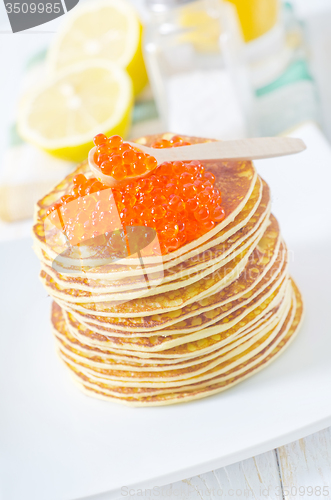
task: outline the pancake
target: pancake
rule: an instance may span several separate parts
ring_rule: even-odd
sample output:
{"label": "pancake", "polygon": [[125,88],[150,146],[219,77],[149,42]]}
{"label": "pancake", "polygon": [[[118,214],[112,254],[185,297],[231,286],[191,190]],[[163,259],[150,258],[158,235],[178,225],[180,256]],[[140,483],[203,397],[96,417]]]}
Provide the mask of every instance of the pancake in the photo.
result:
{"label": "pancake", "polygon": [[235,362],[239,360],[242,353],[246,353],[254,346],[250,354],[255,355],[273,340],[281,328],[286,318],[290,308],[290,302],[289,306],[286,310],[286,315],[280,319],[276,327],[272,328],[266,333],[263,331],[255,335],[250,334],[246,337],[242,337],[238,345],[234,342],[225,346],[221,351],[218,356],[211,360],[197,363],[191,365],[183,368],[178,368],[152,372],[148,371],[136,371],[133,379],[130,371],[110,369],[106,369],[96,366],[96,363],[87,362],[80,359],[76,356],[70,356],[60,349],[60,354],[63,359],[80,370],[83,374],[93,378],[97,381],[103,383],[108,383],[114,386],[137,387],[142,388],[149,387],[156,388],[181,387],[185,384],[195,383],[198,381],[205,381],[228,370],[229,368],[228,362],[232,361],[231,369],[235,366]]}
{"label": "pancake", "polygon": [[[205,167],[216,176],[215,187],[221,191],[223,203],[226,208],[226,216],[224,220],[204,235],[190,243],[184,245],[177,250],[161,257],[145,255],[143,249],[144,264],[158,264],[177,258],[198,247],[208,241],[213,245],[212,238],[233,221],[242,210],[252,194],[257,178],[257,174],[252,162],[246,161],[235,162],[218,160],[204,162]],[[61,233],[54,228],[47,233],[47,226],[45,229],[45,222],[47,218],[46,210],[52,204],[56,202],[65,194],[72,182],[73,177],[79,173],[88,174],[89,168],[86,161],[71,174],[70,174],[37,204],[33,232],[36,246],[44,250],[52,260],[56,259],[59,262],[81,266],[81,255],[75,256],[75,247],[68,247]],[[98,266],[104,264],[105,252],[105,247],[92,246],[91,253],[85,260],[87,266]],[[121,260],[121,264],[140,266],[140,260],[134,256]],[[205,139],[191,138],[192,143],[206,142]],[[147,139],[147,145],[155,142],[155,136],[151,136]],[[67,253],[61,258],[63,251]],[[106,258],[110,257],[107,252]]]}
{"label": "pancake", "polygon": [[73,313],[77,320],[88,327],[92,327],[94,331],[102,334],[110,331],[113,336],[122,331],[127,332],[139,332],[139,337],[147,332],[154,332],[171,326],[180,322],[180,329],[184,331],[186,327],[181,322],[192,317],[193,325],[202,324],[202,319],[195,317],[239,298],[255,288],[268,272],[268,279],[261,284],[263,285],[274,276],[285,258],[286,250],[284,243],[280,244],[280,235],[277,220],[272,216],[268,227],[263,236],[259,241],[257,246],[252,253],[245,268],[245,272],[240,275],[237,280],[221,290],[198,301],[176,310],[165,313],[160,313],[149,316],[130,318],[108,316],[104,317],[83,313]]}
{"label": "pancake", "polygon": [[[189,334],[131,338],[107,337],[107,344],[110,348],[127,352],[133,351],[138,352],[141,356],[144,351],[148,354],[153,353],[153,356],[170,357],[196,356],[198,351],[209,352],[217,348],[220,341],[225,341],[249,327],[250,323],[257,321],[279,304],[283,297],[286,289],[286,275],[284,272],[280,278],[267,289],[252,301],[249,308],[245,306],[234,309],[231,314],[224,313],[218,321],[212,325]],[[93,331],[87,330],[80,324],[74,320],[72,316],[64,312],[63,315],[71,334],[79,340],[84,338],[84,342],[89,345],[89,339],[93,340]],[[58,311],[55,304],[53,311],[53,325],[57,329],[57,318],[54,314]],[[98,346],[98,341],[90,343]]]}
{"label": "pancake", "polygon": [[[143,291],[145,296],[154,294],[154,287],[162,285],[163,289],[159,293],[170,290],[177,286],[172,283],[168,286],[164,284],[179,280],[183,280],[187,275],[191,279],[197,272],[211,267],[219,262],[224,264],[242,250],[246,246],[250,236],[255,240],[254,235],[263,228],[270,214],[270,194],[264,183],[263,188],[263,194],[258,208],[245,227],[224,241],[205,251],[190,258],[185,261],[162,272],[152,272],[152,269],[148,271],[142,267],[142,274],[128,278],[124,278],[117,280],[113,279],[110,286],[109,281],[87,278],[82,279],[62,274],[58,272],[48,265],[42,265],[44,276],[49,275],[62,289],[69,286],[74,291],[66,293],[73,295],[75,290],[83,296],[89,297],[93,294],[96,299],[103,294],[120,293],[127,290],[131,292],[126,292],[128,299],[132,299],[141,296]],[[83,294],[83,291],[88,293]],[[115,298],[112,300],[119,300]]]}
{"label": "pancake", "polygon": [[[181,380],[197,374],[205,372],[248,348],[248,346],[252,345],[265,336],[268,331],[274,331],[271,326],[279,326],[282,318],[285,320],[289,310],[291,293],[290,287],[288,287],[281,303],[273,312],[273,318],[264,324],[259,330],[255,329],[246,330],[242,333],[221,346],[211,354],[194,358],[171,366],[158,363],[143,367],[134,367],[135,375],[134,385],[138,382],[140,388],[142,381],[148,383],[162,380],[162,384],[167,381]],[[87,357],[85,353],[76,349],[73,351],[63,338],[59,338],[60,342],[60,350],[62,357],[80,368],[84,373],[93,374],[98,378],[110,379],[113,383],[117,380],[129,382],[130,387],[132,383],[132,368],[130,364],[123,365],[120,369],[114,366],[109,367],[108,359],[99,357],[98,359]]]}
{"label": "pancake", "polygon": [[[269,223],[269,217],[265,217],[261,225],[253,235],[238,246],[233,253],[224,258],[222,254],[222,248],[219,252],[219,246],[214,247],[206,254],[202,257],[203,264],[196,266],[191,265],[187,272],[183,277],[179,271],[179,278],[164,284],[161,275],[156,282],[145,281],[145,288],[132,291],[119,292],[117,293],[98,292],[94,290],[90,291],[81,290],[76,288],[63,288],[60,283],[45,271],[41,271],[40,277],[45,287],[52,289],[52,295],[69,302],[77,303],[105,302],[117,304],[124,303],[142,297],[156,297],[159,304],[160,298],[160,294],[164,294],[173,290],[179,290],[202,280],[209,275],[214,274],[226,264],[231,261],[245,250],[255,243],[257,245],[266,228]],[[201,268],[196,271],[196,267]],[[207,256],[210,255],[210,260]]]}
{"label": "pancake", "polygon": [[116,337],[127,339],[130,338],[151,337],[179,334],[185,334],[200,330],[217,322],[221,318],[240,308],[250,304],[252,300],[263,294],[264,297],[271,294],[273,290],[277,287],[277,283],[281,282],[287,274],[287,265],[284,259],[280,264],[274,263],[279,266],[276,273],[273,268],[270,270],[254,289],[243,296],[225,304],[220,304],[217,308],[211,309],[209,308],[201,309],[198,317],[191,317],[177,323],[161,330],[133,332],[114,331],[104,327],[97,328],[95,325],[87,325],[83,322],[80,322],[76,315],[70,314],[70,317],[87,330],[93,331],[93,335],[98,334],[102,344],[103,342],[107,342],[109,338]]}
{"label": "pancake", "polygon": [[[105,302],[95,302],[94,300],[84,303],[78,300],[73,305],[65,299],[57,299],[61,306],[68,310],[76,311],[85,313],[94,312],[97,316],[134,317],[142,317],[159,313],[176,310],[198,300],[214,293],[227,286],[238,278],[245,268],[250,256],[257,245],[259,237],[249,245],[250,246],[228,263],[209,274],[202,279],[181,288],[166,293],[148,297],[139,298],[133,301]],[[51,287],[47,288],[53,296]]]}
{"label": "pancake", "polygon": [[[287,275],[287,264],[285,260],[279,268],[279,272],[271,278],[267,274],[265,278],[253,292],[234,301],[226,304],[222,307],[213,310],[211,315],[209,310],[200,314],[199,322],[187,321],[181,323],[160,331],[136,334],[131,335],[124,332],[119,332],[115,335],[111,332],[103,331],[103,334],[95,340],[102,348],[113,342],[115,344],[128,342],[133,345],[136,343],[150,345],[157,345],[161,342],[170,341],[170,335],[173,339],[180,335],[189,334],[204,330],[213,326],[219,326],[224,319],[223,323],[229,323],[230,320],[245,313],[249,313],[251,308],[253,308],[271,295],[280,285],[284,280]],[[70,327],[78,331],[77,333],[93,339],[97,331],[86,326],[78,321],[74,315],[64,313]],[[140,339],[150,339],[143,341]]]}
{"label": "pancake", "polygon": [[[270,213],[270,191],[266,183],[259,178],[257,178],[252,194],[243,209],[234,220],[214,238],[205,244],[179,258],[164,263],[160,266],[144,265],[135,266],[131,265],[122,266],[118,263],[112,265],[102,266],[84,271],[83,279],[76,274],[82,271],[81,266],[74,269],[72,265],[70,269],[62,268],[62,272],[57,272],[56,268],[60,271],[61,267],[58,262],[55,270],[51,267],[52,263],[51,259],[47,257],[44,251],[38,254],[44,264],[42,268],[58,283],[63,286],[64,282],[70,284],[70,287],[90,292],[101,287],[108,292],[116,291],[120,289],[129,290],[141,287],[142,282],[145,286],[147,276],[149,285],[153,287],[153,281],[157,281],[158,285],[161,276],[162,282],[172,281],[192,272],[192,267],[196,271],[212,264],[212,257],[222,259],[233,252],[238,246],[254,233]],[[112,276],[111,286],[108,284]],[[75,274],[69,272],[75,270]]]}
{"label": "pancake", "polygon": [[158,406],[191,401],[216,394],[235,385],[256,373],[276,359],[291,342],[298,331],[302,321],[303,306],[300,293],[294,283],[292,283],[294,290],[292,301],[291,309],[281,329],[276,336],[259,354],[254,356],[249,362],[244,358],[241,364],[236,367],[229,370],[228,373],[210,380],[206,383],[191,385],[190,389],[174,389],[168,392],[165,391],[160,394],[155,395],[151,394],[145,396],[138,391],[132,394],[128,391],[122,391],[122,397],[112,389],[107,391],[105,384],[101,385],[97,387],[91,383],[87,377],[77,371],[70,364],[66,363],[78,386],[87,394],[91,396],[122,403],[133,406]]}
{"label": "pancake", "polygon": [[132,355],[123,355],[116,351],[104,350],[96,347],[92,347],[82,343],[72,336],[64,321],[61,324],[60,328],[53,332],[58,349],[78,360],[91,362],[92,367],[96,365],[101,368],[107,363],[107,366],[117,370],[144,371],[161,371],[171,366],[177,368],[184,368],[205,361],[213,359],[219,355],[220,351],[224,352],[230,349],[234,345],[239,345],[243,337],[250,338],[253,336],[269,329],[276,325],[278,319],[277,315],[282,313],[281,309],[284,305],[284,301],[271,311],[264,315],[262,319],[240,333],[229,342],[220,343],[220,347],[208,353],[187,358],[162,359],[154,358],[142,358]]}
{"label": "pancake", "polygon": [[[148,242],[139,254],[111,256],[100,238],[92,245],[69,246],[61,232],[49,224],[46,209],[70,189],[73,177],[79,173],[89,175],[86,161],[68,176],[37,204],[33,231],[35,251],[41,262],[41,281],[53,300],[51,318],[56,351],[75,382],[87,395],[132,406],[155,406],[191,401],[221,392],[259,371],[277,357],[293,339],[301,323],[303,309],[301,295],[288,273],[288,252],[277,221],[271,212],[269,187],[257,174],[251,162],[225,162],[220,160],[203,162],[205,168],[216,176],[215,186],[221,191],[226,217],[210,231],[175,251],[160,255],[155,240]],[[148,145],[167,135],[144,137],[137,141]],[[207,141],[199,138],[185,138],[192,143]]]}

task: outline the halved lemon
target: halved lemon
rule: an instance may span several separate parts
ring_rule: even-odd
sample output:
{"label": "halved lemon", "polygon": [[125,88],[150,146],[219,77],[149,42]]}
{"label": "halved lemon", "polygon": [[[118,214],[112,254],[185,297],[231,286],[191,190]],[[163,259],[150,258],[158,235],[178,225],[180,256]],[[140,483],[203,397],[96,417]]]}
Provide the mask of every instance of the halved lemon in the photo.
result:
{"label": "halved lemon", "polygon": [[126,71],[114,64],[100,60],[79,63],[68,70],[64,70],[25,96],[19,109],[18,130],[23,139],[59,158],[75,161],[81,161],[86,158],[90,149],[93,145],[92,141],[94,136],[100,132],[110,135],[118,134],[125,137],[130,125],[133,100],[132,83]]}
{"label": "halved lemon", "polygon": [[138,17],[132,6],[124,0],[93,0],[76,7],[68,14],[50,49],[48,56],[49,71],[55,72],[68,67],[78,62],[100,58],[113,62],[126,69],[132,79],[135,94],[139,93],[147,83],[147,75],[143,58],[141,42],[142,27]]}

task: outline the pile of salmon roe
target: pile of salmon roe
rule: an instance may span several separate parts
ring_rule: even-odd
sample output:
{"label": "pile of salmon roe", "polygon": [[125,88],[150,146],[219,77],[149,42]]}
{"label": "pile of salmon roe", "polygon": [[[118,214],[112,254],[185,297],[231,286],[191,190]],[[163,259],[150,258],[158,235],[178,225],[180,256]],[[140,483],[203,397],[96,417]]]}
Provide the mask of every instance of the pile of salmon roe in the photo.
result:
{"label": "pile of salmon roe", "polygon": [[137,176],[142,175],[149,171],[153,170],[157,166],[157,162],[155,158],[124,142],[120,136],[112,136],[108,138],[103,134],[99,134],[94,137],[93,141],[96,147],[96,151],[94,155],[94,160],[103,174],[111,176],[117,181],[121,181],[131,176]]}
{"label": "pile of salmon roe", "polygon": [[[107,236],[107,245],[116,250],[115,230],[127,226],[146,226],[156,230],[162,255],[173,251],[203,235],[224,219],[225,215],[220,191],[215,187],[215,175],[206,170],[200,161],[183,162],[176,161],[162,163],[147,177],[128,180],[112,189],[94,178],[88,178],[82,174],[75,175],[70,191],[57,202],[46,211],[54,224],[63,231],[72,245],[88,241],[102,234]],[[157,141],[151,147],[174,147],[191,144],[178,136],[174,136],[170,141]],[[124,149],[121,156],[131,149]],[[126,144],[122,142],[119,148]]]}

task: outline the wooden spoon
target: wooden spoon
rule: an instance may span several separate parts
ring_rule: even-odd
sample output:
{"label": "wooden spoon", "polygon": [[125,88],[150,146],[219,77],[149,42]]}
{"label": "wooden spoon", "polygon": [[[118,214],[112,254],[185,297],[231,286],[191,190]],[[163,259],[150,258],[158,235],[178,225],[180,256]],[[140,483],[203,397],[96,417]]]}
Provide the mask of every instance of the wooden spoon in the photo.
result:
{"label": "wooden spoon", "polygon": [[[145,153],[155,157],[158,165],[167,161],[216,160],[214,159],[229,160],[256,160],[289,155],[298,153],[305,150],[306,146],[302,140],[297,138],[281,137],[275,137],[265,138],[258,138],[209,142],[172,148],[151,148],[137,143],[129,142],[129,144]],[[94,154],[97,148],[95,147],[90,150],[88,157],[89,166],[94,175],[103,183],[112,187],[136,179],[142,178],[150,175],[154,170],[148,171],[141,175],[127,177],[120,181],[115,180],[113,177],[103,174],[98,166],[94,161]]]}

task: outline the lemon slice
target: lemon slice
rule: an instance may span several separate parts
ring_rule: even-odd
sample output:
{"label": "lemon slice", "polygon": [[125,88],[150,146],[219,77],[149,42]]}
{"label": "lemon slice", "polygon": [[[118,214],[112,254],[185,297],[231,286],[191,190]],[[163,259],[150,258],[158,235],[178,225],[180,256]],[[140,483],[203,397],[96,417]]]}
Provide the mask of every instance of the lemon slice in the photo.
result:
{"label": "lemon slice", "polygon": [[132,79],[135,94],[139,93],[147,83],[147,75],[143,58],[141,42],[142,27],[138,17],[131,5],[124,0],[94,0],[85,4],[79,5],[68,14],[49,51],[48,60],[49,70],[53,72],[66,68],[78,62],[102,58],[115,63],[127,70]]}
{"label": "lemon slice", "polygon": [[43,84],[25,97],[19,110],[18,123],[18,130],[23,139],[33,144],[43,150],[63,159],[81,161],[87,158],[88,152],[93,145],[92,141],[94,136],[100,132],[110,135],[118,134],[125,137],[130,125],[133,99],[132,88],[132,83],[126,71],[115,64],[102,60],[91,62],[83,62],[61,72]]}

